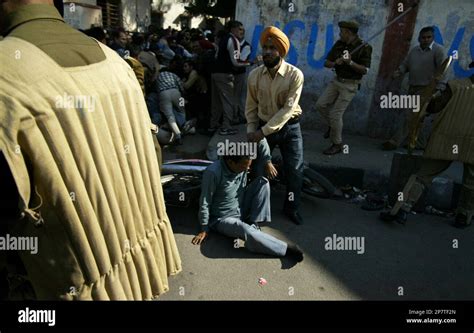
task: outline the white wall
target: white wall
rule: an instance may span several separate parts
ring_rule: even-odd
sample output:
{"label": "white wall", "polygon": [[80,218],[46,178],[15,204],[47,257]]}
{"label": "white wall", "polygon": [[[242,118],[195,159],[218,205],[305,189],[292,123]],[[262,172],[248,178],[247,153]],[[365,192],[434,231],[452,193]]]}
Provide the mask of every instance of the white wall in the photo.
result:
{"label": "white wall", "polygon": [[[450,2],[443,0],[426,0],[421,2],[417,18],[414,37],[418,36],[418,32],[425,26],[435,26],[437,30],[435,34],[435,40],[445,48],[446,54],[453,50],[458,50],[458,60],[454,62],[449,71],[449,78],[458,77],[468,77],[474,73],[474,69],[468,70],[468,66],[474,59],[474,0],[458,0]],[[413,38],[412,42],[412,46],[418,45],[417,38]]]}
{"label": "white wall", "polygon": [[[293,50],[287,58],[304,72],[305,80],[301,102],[305,126],[323,128],[320,116],[313,109],[317,100],[335,73],[323,67],[324,55],[332,45],[326,45],[329,29],[333,31],[330,43],[334,43],[339,37],[338,21],[351,19],[361,23],[359,34],[363,40],[372,35],[386,24],[390,1],[385,0],[255,0],[237,0],[236,19],[242,22],[246,29],[246,37],[253,47],[259,49],[258,40],[261,30],[264,26],[280,24],[280,28],[285,29],[293,46]],[[435,40],[444,46],[447,54],[454,49],[458,50],[459,60],[454,62],[449,72],[449,77],[468,77],[474,73],[474,69],[468,70],[467,66],[474,58],[474,0],[422,0],[418,11],[412,46],[416,45],[418,32],[422,27],[430,25],[436,26]],[[363,79],[361,89],[350,104],[344,116],[344,128],[352,133],[363,134],[367,132],[370,107],[373,97],[382,51],[384,32],[370,42],[373,48],[371,70]],[[294,4],[294,11],[289,11],[289,3]],[[313,26],[317,32],[317,36],[312,34]],[[392,52],[399,52],[396,48]]]}
{"label": "white wall", "polygon": [[83,6],[77,2],[73,4],[69,3],[64,3],[64,19],[66,23],[77,29],[83,29],[83,30],[91,28],[93,26],[102,26],[102,11],[100,7],[94,8]]}
{"label": "white wall", "polygon": [[[270,25],[277,25],[286,32],[292,45],[287,61],[295,65],[303,71],[305,78],[304,88],[300,103],[303,109],[304,127],[323,128],[321,117],[314,109],[315,103],[336,73],[323,67],[325,55],[339,37],[338,22],[344,20],[353,20],[358,21],[360,25],[359,34],[362,39],[366,39],[384,26],[389,11],[386,0],[344,0],[340,1],[330,0],[294,0],[290,1],[270,0],[237,0],[236,19],[242,22],[246,30],[246,39],[257,52],[261,52],[258,40],[263,27]],[[369,42],[373,49],[371,69],[363,79],[361,89],[353,100],[344,116],[344,127],[352,132],[361,134],[365,132],[369,115],[369,111],[381,56],[380,52],[384,37],[382,33],[379,37]],[[290,3],[295,5],[290,8]]]}
{"label": "white wall", "polygon": [[[191,2],[189,1],[165,0],[154,0],[152,5],[155,10],[163,12],[163,17],[164,19],[163,24],[163,28],[167,28],[170,26],[175,29],[180,29],[180,22],[178,18],[181,14],[185,13],[185,7]],[[197,28],[204,18],[202,17],[192,17],[190,28]]]}
{"label": "white wall", "polygon": [[[150,0],[122,0],[122,14],[123,26],[126,31],[137,31],[141,32],[145,31],[148,26],[151,22],[151,9]],[[137,19],[137,14],[138,16],[138,22]]]}

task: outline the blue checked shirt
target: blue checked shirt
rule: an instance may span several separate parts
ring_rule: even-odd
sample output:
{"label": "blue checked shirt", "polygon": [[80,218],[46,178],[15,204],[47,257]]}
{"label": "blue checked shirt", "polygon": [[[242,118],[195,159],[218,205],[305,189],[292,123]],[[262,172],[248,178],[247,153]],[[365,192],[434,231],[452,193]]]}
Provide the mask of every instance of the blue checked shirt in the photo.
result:
{"label": "blue checked shirt", "polygon": [[177,89],[182,92],[183,90],[182,84],[179,77],[175,74],[171,72],[167,71],[164,71],[159,74],[157,81],[158,87],[158,91],[160,92],[171,89]]}

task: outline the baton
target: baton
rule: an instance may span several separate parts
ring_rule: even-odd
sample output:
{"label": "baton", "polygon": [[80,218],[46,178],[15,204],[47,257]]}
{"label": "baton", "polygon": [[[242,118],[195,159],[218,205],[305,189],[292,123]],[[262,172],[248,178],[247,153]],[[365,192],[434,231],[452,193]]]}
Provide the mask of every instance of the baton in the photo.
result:
{"label": "baton", "polygon": [[385,30],[394,23],[403,17],[407,14],[413,9],[418,6],[418,3],[415,3],[408,9],[404,12],[398,16],[396,17],[385,26],[378,31],[367,40],[350,52],[350,55],[352,55],[359,50],[369,44],[367,43],[377,36]]}

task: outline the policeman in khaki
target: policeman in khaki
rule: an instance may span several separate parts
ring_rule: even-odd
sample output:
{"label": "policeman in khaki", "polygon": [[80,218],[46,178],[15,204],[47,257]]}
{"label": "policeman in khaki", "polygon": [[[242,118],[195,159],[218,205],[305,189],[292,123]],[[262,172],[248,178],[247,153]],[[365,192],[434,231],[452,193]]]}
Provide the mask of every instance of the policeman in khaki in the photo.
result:
{"label": "policeman in khaki", "polygon": [[357,34],[359,26],[357,22],[339,21],[340,33],[340,39],[337,41],[328,54],[324,66],[328,68],[334,68],[337,76],[331,81],[326,89],[319,98],[316,104],[316,110],[319,111],[330,127],[324,136],[326,138],[330,138],[332,145],[322,153],[329,155],[336,154],[342,152],[343,143],[342,142],[343,114],[360,87],[360,83],[363,75],[367,74],[371,63],[372,47],[367,44],[352,55],[351,52],[360,45],[364,43]]}

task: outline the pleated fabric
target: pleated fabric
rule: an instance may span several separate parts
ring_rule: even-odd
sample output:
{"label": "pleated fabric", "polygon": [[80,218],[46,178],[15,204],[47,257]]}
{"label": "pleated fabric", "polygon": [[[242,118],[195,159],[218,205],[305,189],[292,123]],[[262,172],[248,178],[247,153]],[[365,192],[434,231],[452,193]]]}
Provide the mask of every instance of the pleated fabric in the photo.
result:
{"label": "pleated fabric", "polygon": [[132,70],[114,51],[98,42],[106,56],[106,60],[87,66],[62,68],[42,51],[26,41],[11,36],[0,41],[0,147],[11,169],[21,197],[20,208],[23,217],[15,225],[12,231],[15,236],[38,237],[38,253],[20,252],[38,299],[131,300],[153,299],[168,290],[168,277],[181,271],[181,261],[164,204],[157,157],[150,127],[151,123],[141,89]]}
{"label": "pleated fabric", "polygon": [[450,80],[449,85],[452,91],[452,96],[445,108],[438,114],[433,124],[429,140],[423,156],[428,158],[437,159],[459,161],[470,164],[474,164],[474,85],[469,78]]}

